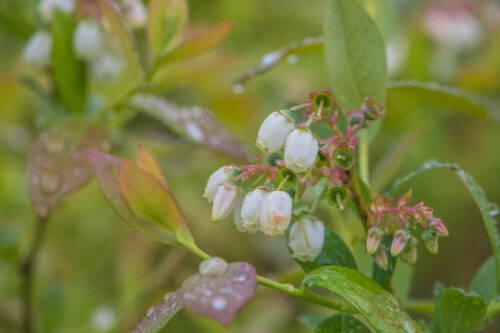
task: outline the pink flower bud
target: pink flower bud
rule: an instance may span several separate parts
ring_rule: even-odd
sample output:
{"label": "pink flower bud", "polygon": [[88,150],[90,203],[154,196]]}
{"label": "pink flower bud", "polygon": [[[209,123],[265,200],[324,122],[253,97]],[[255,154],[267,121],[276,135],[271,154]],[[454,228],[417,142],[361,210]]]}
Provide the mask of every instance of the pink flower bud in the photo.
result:
{"label": "pink flower bud", "polygon": [[260,222],[262,207],[263,202],[269,193],[266,189],[258,188],[246,194],[241,210],[242,228],[247,231],[252,232],[257,231],[259,226]]}
{"label": "pink flower bud", "polygon": [[207,199],[209,203],[213,201],[220,185],[228,181],[228,176],[230,171],[230,167],[224,166],[214,172],[209,178],[205,188],[203,196]]}
{"label": "pink flower bud", "polygon": [[407,250],[401,253],[400,258],[405,262],[411,265],[413,265],[416,263],[417,259],[417,249],[416,245],[412,244]]}
{"label": "pink flower bud", "polygon": [[265,234],[271,236],[282,235],[290,223],[292,212],[292,200],[287,192],[279,191],[274,191],[267,195],[262,204],[262,207],[260,221],[260,230]]}
{"label": "pink flower bud", "polygon": [[291,132],[286,141],[284,159],[287,168],[297,173],[304,172],[312,166],[316,160],[318,153],[318,142],[308,130],[302,129],[296,129]]}
{"label": "pink flower bud", "polygon": [[389,265],[387,256],[385,250],[386,249],[380,248],[379,249],[377,252],[374,256],[374,260],[377,265],[378,266],[384,270],[387,270]]}
{"label": "pink flower bud", "polygon": [[372,226],[367,232],[367,237],[366,248],[368,253],[372,255],[378,250],[381,241],[384,235],[384,232],[380,227],[376,226]]}
{"label": "pink flower bud", "polygon": [[408,242],[411,238],[411,237],[410,233],[406,230],[397,230],[394,235],[394,237],[391,246],[391,255],[394,257],[398,256],[405,248]]}
{"label": "pink flower bud", "polygon": [[264,121],[261,126],[258,132],[257,145],[260,149],[265,150],[265,149],[269,152],[273,152],[278,150],[282,148],[288,136],[293,129],[295,125],[289,120],[279,111],[275,111],[268,116]]}
{"label": "pink flower bud", "polygon": [[125,16],[129,24],[134,28],[142,28],[146,25],[147,21],[147,11],[142,1],[138,0],[124,0]]}
{"label": "pink flower bud", "polygon": [[236,185],[229,183],[225,183],[220,185],[215,196],[213,205],[212,210],[212,221],[217,222],[223,219],[229,215],[235,206],[237,195]]}
{"label": "pink flower bud", "polygon": [[323,223],[318,220],[312,219],[309,217],[302,217],[299,221],[292,225],[289,238],[289,245],[294,257],[302,261],[314,261],[315,259],[320,253],[323,247],[325,230]]}
{"label": "pink flower bud", "polygon": [[447,229],[442,220],[438,218],[435,218],[431,220],[431,225],[439,236],[445,237],[449,234]]}

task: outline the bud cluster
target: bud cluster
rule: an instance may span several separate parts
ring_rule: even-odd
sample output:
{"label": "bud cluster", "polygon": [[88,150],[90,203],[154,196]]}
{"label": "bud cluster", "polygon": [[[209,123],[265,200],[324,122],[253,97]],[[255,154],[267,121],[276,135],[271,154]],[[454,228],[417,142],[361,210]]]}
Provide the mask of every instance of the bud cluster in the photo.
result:
{"label": "bud cluster", "polygon": [[[294,256],[300,260],[313,261],[322,250],[324,238],[324,224],[312,215],[319,201],[325,200],[342,209],[345,202],[350,199],[350,171],[354,164],[358,139],[357,132],[382,115],[382,107],[368,98],[361,108],[348,114],[349,122],[341,127],[335,102],[328,91],[311,92],[307,102],[286,109],[274,111],[263,122],[258,132],[256,143],[261,152],[257,157],[256,164],[224,166],[212,174],[207,183],[204,196],[209,202],[213,202],[212,213],[212,220],[216,222],[226,218],[234,209],[234,219],[236,227],[239,231],[253,233],[259,231],[266,235],[273,236],[282,235],[293,220],[295,221],[290,230],[289,244]],[[301,200],[306,189],[313,186],[321,187],[321,193],[315,202],[309,206]],[[321,134],[317,128],[322,128]]]}
{"label": "bud cluster", "polygon": [[392,242],[390,246],[390,252],[393,257],[399,256],[404,261],[410,264],[415,264],[417,257],[417,239],[412,233],[418,228],[422,230],[421,237],[429,251],[435,255],[438,251],[438,238],[448,236],[448,231],[442,220],[434,216],[432,209],[428,207],[422,202],[412,206],[408,204],[412,196],[411,191],[398,198],[400,199],[394,205],[391,199],[381,196],[377,196],[369,206],[367,211],[368,217],[368,226],[366,246],[368,253],[374,255],[375,261],[382,268],[387,268],[387,261],[386,252],[384,246],[381,242],[387,236],[392,237]]}

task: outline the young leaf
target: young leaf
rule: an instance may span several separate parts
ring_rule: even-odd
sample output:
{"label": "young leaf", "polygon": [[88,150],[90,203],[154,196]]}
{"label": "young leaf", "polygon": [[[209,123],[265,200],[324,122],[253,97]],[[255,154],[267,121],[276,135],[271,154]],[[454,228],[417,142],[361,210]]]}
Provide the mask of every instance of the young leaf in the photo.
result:
{"label": "young leaf", "polygon": [[485,192],[470,175],[465,172],[459,165],[452,163],[443,163],[433,160],[431,160],[424,163],[420,168],[404,177],[397,179],[393,184],[391,188],[388,192],[389,195],[394,196],[395,192],[404,184],[410,181],[416,177],[428,171],[436,169],[443,169],[453,171],[466,187],[472,196],[479,209],[482,216],[484,225],[488,235],[493,254],[493,259],[495,263],[495,270],[496,274],[495,281],[496,288],[495,295],[500,295],[500,236],[496,224],[497,222],[495,217],[498,213],[498,207],[487,199]]}
{"label": "young leaf", "polygon": [[180,298],[177,293],[170,293],[165,296],[163,302],[150,308],[148,311],[146,316],[143,320],[131,333],[155,333],[160,331],[172,318],[183,306]]}
{"label": "young leaf", "polygon": [[315,288],[320,288],[325,289],[343,298],[363,315],[373,328],[382,333],[421,332],[420,328],[417,325],[400,307],[399,302],[396,297],[384,289],[379,285],[359,272],[347,267],[337,266],[325,266],[317,269],[307,274],[303,281],[303,287],[308,289]]}
{"label": "young leaf", "polygon": [[199,55],[215,47],[226,35],[232,27],[232,22],[225,22],[202,31],[188,38],[178,46],[163,56],[159,57],[152,69],[152,73],[156,72],[159,68],[176,61],[185,60]]}
{"label": "young leaf", "polygon": [[478,293],[481,297],[481,298],[487,302],[491,302],[493,300],[496,293],[495,276],[495,265],[494,258],[490,257],[485,261],[476,273],[470,285],[469,290]]}
{"label": "young leaf", "polygon": [[396,267],[397,257],[393,257],[391,254],[390,248],[392,241],[393,237],[385,237],[382,243],[385,247],[385,250],[388,261],[388,265],[387,270],[381,268],[374,262],[372,266],[372,279],[388,291],[390,288],[390,284],[392,276]]}
{"label": "young leaf", "polygon": [[54,82],[58,95],[67,111],[71,113],[83,113],[85,108],[86,88],[86,75],[84,63],[76,58],[73,52],[72,40],[76,24],[75,20],[70,16],[60,11],[55,10],[52,25],[52,36],[53,40],[52,57],[52,67]]}
{"label": "young leaf", "polygon": [[[487,116],[487,107],[475,98],[456,88],[446,86],[435,83],[430,83],[414,81],[396,81],[388,84],[387,95],[398,95],[422,101],[441,109],[445,109],[467,113],[473,116],[483,119]],[[388,110],[392,110],[391,105],[387,105]],[[392,99],[388,97],[388,102]]]}
{"label": "young leaf", "polygon": [[296,260],[306,273],[319,267],[333,265],[345,266],[356,269],[356,265],[355,260],[349,249],[340,237],[329,229],[325,229],[325,232],[323,249],[313,262]]}
{"label": "young leaf", "polygon": [[196,274],[187,280],[179,291],[185,307],[196,313],[213,319],[226,326],[230,323],[236,314],[248,301],[255,294],[257,285],[256,278],[256,272],[253,266],[244,262],[236,262],[229,265],[225,272],[220,275],[204,275],[200,273]]}
{"label": "young leaf", "polygon": [[149,152],[140,146],[139,146],[137,150],[137,154],[138,166],[148,173],[149,173],[155,177],[157,181],[159,181],[162,185],[168,189],[167,181],[166,180],[157,161],[154,158]]}
{"label": "young leaf", "polygon": [[440,324],[441,332],[446,333],[469,333],[474,332],[479,329],[484,325],[485,316],[487,308],[487,304],[478,295],[466,294],[463,290],[455,288],[450,288],[443,291],[440,300],[439,320]]}
{"label": "young leaf", "polygon": [[190,139],[216,152],[235,158],[243,160],[248,160],[248,153],[241,142],[222,124],[208,111],[198,107],[183,107],[177,106],[160,97],[152,95],[141,94],[133,96],[132,105],[169,127],[173,128],[178,133],[185,135]]}
{"label": "young leaf", "polygon": [[360,333],[371,333],[370,329],[366,327],[363,323],[351,315],[347,314],[337,314],[321,322],[319,326],[315,329],[315,333],[349,333],[353,332]]}
{"label": "young leaf", "polygon": [[345,112],[358,108],[362,105],[365,97],[371,97],[381,104],[385,104],[386,66],[385,47],[383,39],[376,25],[364,9],[354,0],[327,0],[324,22],[325,54],[329,78],[333,93],[341,110]]}
{"label": "young leaf", "polygon": [[78,120],[66,120],[58,123],[40,136],[34,144],[30,153],[30,158],[28,174],[28,188],[33,207],[38,217],[43,218],[47,217],[63,198],[83,186],[91,177],[91,169],[84,157],[85,150],[94,149],[108,150],[110,145],[108,133],[101,128],[93,125],[83,126]]}
{"label": "young leaf", "polygon": [[188,5],[186,0],[151,0],[148,5],[148,20],[147,31],[149,42],[152,47],[155,54],[160,54],[169,49],[176,40],[187,20],[188,16]]}

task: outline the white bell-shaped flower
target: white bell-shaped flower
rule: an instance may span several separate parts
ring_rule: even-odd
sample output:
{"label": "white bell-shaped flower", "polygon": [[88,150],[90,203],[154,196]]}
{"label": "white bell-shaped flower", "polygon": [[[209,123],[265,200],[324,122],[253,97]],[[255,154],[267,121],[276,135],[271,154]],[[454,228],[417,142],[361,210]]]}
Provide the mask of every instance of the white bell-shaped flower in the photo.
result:
{"label": "white bell-shaped flower", "polygon": [[254,190],[247,193],[244,200],[241,211],[242,228],[249,232],[256,232],[259,227],[263,202],[269,193],[266,189],[262,188],[258,188]]}
{"label": "white bell-shaped flower", "polygon": [[38,9],[43,19],[48,22],[52,22],[53,14],[56,9],[67,14],[72,13],[75,9],[76,5],[74,0],[42,0],[39,4]]}
{"label": "white bell-shaped flower", "polygon": [[214,199],[212,210],[212,216],[211,214],[212,221],[217,222],[223,219],[229,215],[235,206],[237,197],[237,190],[235,185],[230,183],[225,183],[218,186],[218,189]]}
{"label": "white bell-shaped flower", "polygon": [[272,236],[283,234],[290,222],[292,213],[292,200],[288,193],[281,191],[273,191],[264,198],[262,205],[259,228],[261,232],[267,235]]}
{"label": "white bell-shaped flower", "polygon": [[325,229],[323,223],[320,221],[304,215],[299,221],[292,225],[289,237],[289,245],[294,257],[302,261],[314,261],[315,259],[320,253],[323,247],[324,241]]}
{"label": "white bell-shaped flower", "polygon": [[120,73],[122,69],[122,61],[116,56],[110,53],[101,53],[97,59],[91,62],[91,66],[90,71],[92,76],[95,80],[102,81],[111,81],[117,77]]}
{"label": "white bell-shaped flower", "polygon": [[299,173],[306,171],[309,168],[315,163],[318,153],[318,142],[314,136],[306,129],[296,129],[291,132],[286,141],[284,158],[286,167],[294,172]]}
{"label": "white bell-shaped flower", "polygon": [[47,67],[50,63],[50,61],[52,50],[52,37],[48,32],[44,31],[40,31],[32,35],[28,41],[24,49],[23,54],[23,59],[29,64],[39,68]]}
{"label": "white bell-shaped flower", "polygon": [[76,28],[73,39],[73,49],[76,56],[81,59],[87,61],[91,61],[97,59],[99,55],[103,52],[104,38],[104,34],[99,24],[94,20],[84,20],[79,22]]}
{"label": "white bell-shaped flower", "polygon": [[147,21],[147,11],[142,1],[138,0],[124,0],[125,16],[129,24],[134,28],[142,28],[146,25]]}
{"label": "white bell-shaped flower", "polygon": [[290,133],[294,128],[294,124],[289,120],[279,111],[275,111],[268,116],[264,121],[261,126],[258,132],[257,145],[260,149],[265,150],[269,152],[273,152],[278,150],[282,148],[287,138]]}
{"label": "white bell-shaped flower", "polygon": [[214,172],[209,178],[206,185],[203,196],[207,199],[209,203],[213,201],[220,185],[228,181],[228,177],[230,173],[231,168],[227,166],[223,166]]}

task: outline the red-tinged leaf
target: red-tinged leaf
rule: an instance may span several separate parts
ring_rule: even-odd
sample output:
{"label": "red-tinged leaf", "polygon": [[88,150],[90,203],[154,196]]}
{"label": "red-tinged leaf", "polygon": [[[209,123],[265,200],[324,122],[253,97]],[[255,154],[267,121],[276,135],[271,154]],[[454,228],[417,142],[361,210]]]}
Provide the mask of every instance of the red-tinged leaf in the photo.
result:
{"label": "red-tinged leaf", "polygon": [[249,160],[249,155],[241,141],[226,127],[215,118],[210,112],[199,107],[183,107],[175,105],[160,97],[154,95],[140,94],[133,96],[132,105],[138,108],[174,130],[178,133],[216,152],[235,158],[242,160]]}
{"label": "red-tinged leaf", "polygon": [[232,22],[224,22],[217,25],[197,33],[189,37],[177,47],[158,59],[153,69],[154,72],[164,65],[177,61],[184,60],[194,57],[214,48],[226,35],[232,27]]}
{"label": "red-tinged leaf", "polygon": [[28,188],[32,204],[39,218],[46,218],[64,197],[82,187],[91,177],[91,169],[84,157],[85,150],[92,149],[109,150],[110,146],[109,136],[102,128],[92,125],[82,126],[80,122],[75,120],[67,120],[59,123],[40,136],[34,144],[31,151],[28,175]]}
{"label": "red-tinged leaf", "polygon": [[150,308],[147,312],[146,316],[143,320],[131,333],[152,333],[159,332],[170,320],[183,306],[180,298],[177,293],[170,293],[165,296],[163,302]]}
{"label": "red-tinged leaf", "polygon": [[156,54],[162,54],[164,51],[169,49],[176,40],[187,20],[188,16],[188,5],[186,0],[151,0],[148,5],[148,19],[147,32],[150,44]]}
{"label": "red-tinged leaf", "polygon": [[142,147],[140,145],[137,150],[137,154],[138,164],[143,170],[149,173],[155,177],[157,181],[158,181],[164,186],[168,189],[167,182],[157,162],[151,154]]}
{"label": "red-tinged leaf", "polygon": [[173,196],[168,192],[167,188],[163,185],[151,174],[145,171],[140,167],[129,161],[123,161],[120,171],[119,178],[119,187],[121,195],[136,218],[153,226],[166,228],[173,233],[177,232],[181,225],[185,224],[184,218]]}
{"label": "red-tinged leaf", "polygon": [[256,278],[256,272],[253,266],[244,262],[237,262],[229,265],[224,273],[217,276],[197,274],[187,280],[179,291],[184,306],[194,312],[213,319],[226,326],[230,323],[236,314],[249,300],[255,294],[257,285]]}

